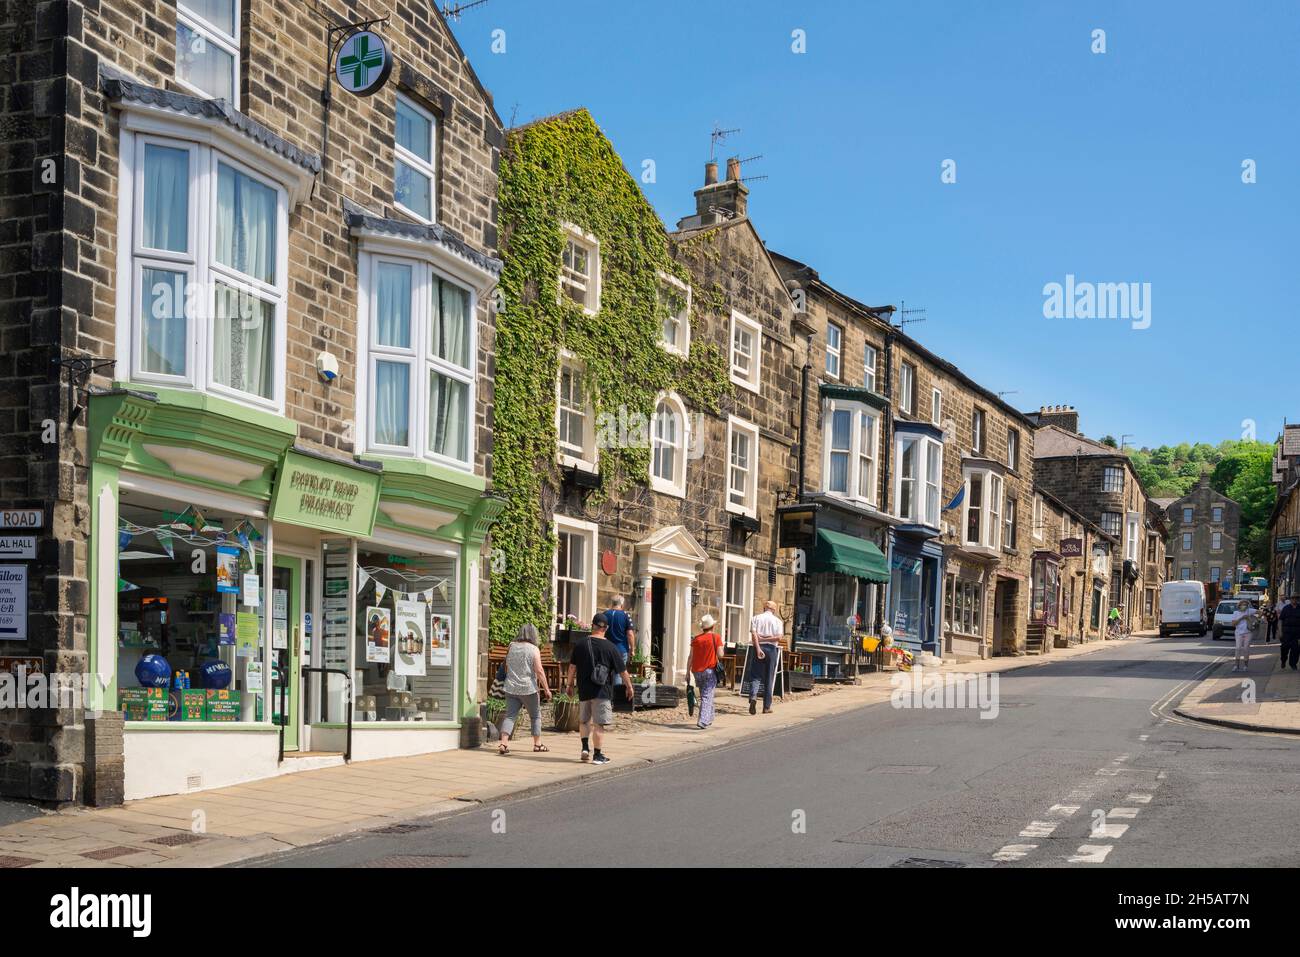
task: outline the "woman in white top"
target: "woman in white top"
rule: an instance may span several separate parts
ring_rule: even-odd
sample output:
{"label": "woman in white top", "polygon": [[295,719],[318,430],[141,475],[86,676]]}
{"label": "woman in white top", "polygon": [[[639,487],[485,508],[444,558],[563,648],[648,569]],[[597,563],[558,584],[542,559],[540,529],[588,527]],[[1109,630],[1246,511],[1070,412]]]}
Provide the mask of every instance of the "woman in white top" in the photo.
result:
{"label": "woman in white top", "polygon": [[505,665],[506,674],[503,687],[507,703],[507,713],[500,730],[499,753],[504,756],[509,753],[508,743],[514,728],[515,720],[521,708],[527,708],[530,717],[534,752],[546,752],[550,749],[541,742],[541,722],[539,692],[549,701],[551,695],[538,647],[538,632],[534,625],[527,623],[520,627],[516,640],[509,645]]}
{"label": "woman in white top", "polygon": [[1238,603],[1238,609],[1230,620],[1234,627],[1235,647],[1235,660],[1233,672],[1241,672],[1248,671],[1249,658],[1252,630],[1256,624],[1256,614],[1253,610],[1249,601],[1244,599]]}

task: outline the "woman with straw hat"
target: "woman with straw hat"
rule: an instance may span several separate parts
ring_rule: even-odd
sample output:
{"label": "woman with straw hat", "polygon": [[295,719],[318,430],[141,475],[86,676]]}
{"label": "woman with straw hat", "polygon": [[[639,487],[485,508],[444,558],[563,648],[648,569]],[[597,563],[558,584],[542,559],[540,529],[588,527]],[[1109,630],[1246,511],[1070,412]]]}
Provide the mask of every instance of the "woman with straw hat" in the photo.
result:
{"label": "woman with straw hat", "polygon": [[723,645],[722,637],[712,630],[717,622],[711,614],[705,614],[700,621],[702,631],[691,640],[690,668],[701,694],[698,728],[704,729],[710,726],[714,719],[714,697],[717,680],[715,669],[718,664]]}

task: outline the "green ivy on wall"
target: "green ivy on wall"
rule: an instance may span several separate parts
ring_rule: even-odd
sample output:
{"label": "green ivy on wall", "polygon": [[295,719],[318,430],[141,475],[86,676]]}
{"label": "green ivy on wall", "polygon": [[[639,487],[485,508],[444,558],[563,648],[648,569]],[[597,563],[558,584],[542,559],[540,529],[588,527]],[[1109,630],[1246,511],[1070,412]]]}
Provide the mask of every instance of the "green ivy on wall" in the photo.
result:
{"label": "green ivy on wall", "polygon": [[[599,423],[603,416],[652,416],[659,391],[675,390],[694,411],[716,412],[731,388],[725,354],[716,343],[693,341],[687,361],[667,352],[658,343],[667,307],[659,302],[659,271],[690,282],[689,273],[671,258],[663,225],[612,147],[585,109],[510,131],[502,158],[499,180],[502,307],[497,316],[492,486],[508,503],[493,528],[494,547],[501,549],[505,565],[493,574],[490,629],[492,643],[508,643],[525,621],[545,632],[551,627],[554,538],[544,490],[559,488],[555,402],[560,349],[569,350],[585,363],[587,388]],[[591,316],[558,291],[566,221],[594,235],[600,243],[600,310]],[[601,488],[590,495],[613,497],[648,480],[651,452],[646,446],[608,445],[600,449]]]}

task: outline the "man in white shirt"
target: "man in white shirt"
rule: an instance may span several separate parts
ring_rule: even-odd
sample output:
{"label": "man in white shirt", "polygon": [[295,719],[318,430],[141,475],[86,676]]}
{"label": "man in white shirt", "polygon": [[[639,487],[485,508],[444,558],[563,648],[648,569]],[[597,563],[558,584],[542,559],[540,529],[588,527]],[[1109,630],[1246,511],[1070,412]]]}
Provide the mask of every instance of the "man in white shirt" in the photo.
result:
{"label": "man in white shirt", "polygon": [[1234,628],[1235,648],[1235,655],[1233,672],[1248,671],[1250,649],[1252,630],[1256,623],[1256,613],[1248,600],[1242,599],[1238,605],[1238,611],[1234,613],[1230,620]]}
{"label": "man in white shirt", "polygon": [[763,714],[771,713],[774,681],[779,669],[781,650],[779,640],[784,634],[784,623],[778,613],[776,602],[769,600],[764,603],[764,611],[750,619],[751,642],[756,658],[750,666],[749,714],[756,714],[756,699],[761,685],[764,701]]}

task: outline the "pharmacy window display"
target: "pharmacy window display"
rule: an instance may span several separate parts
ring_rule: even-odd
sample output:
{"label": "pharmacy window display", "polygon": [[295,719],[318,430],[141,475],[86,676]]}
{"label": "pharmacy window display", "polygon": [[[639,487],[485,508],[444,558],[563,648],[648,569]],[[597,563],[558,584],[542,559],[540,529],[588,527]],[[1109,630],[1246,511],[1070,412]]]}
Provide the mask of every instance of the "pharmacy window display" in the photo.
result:
{"label": "pharmacy window display", "polygon": [[452,558],[371,550],[365,545],[358,545],[356,569],[356,721],[454,721],[455,713],[454,643],[456,632],[456,560]]}
{"label": "pharmacy window display", "polygon": [[265,522],[226,512],[124,493],[120,506],[118,532],[118,668],[119,704],[127,721],[262,722],[271,719],[266,712],[267,688],[263,588],[267,555]]}

